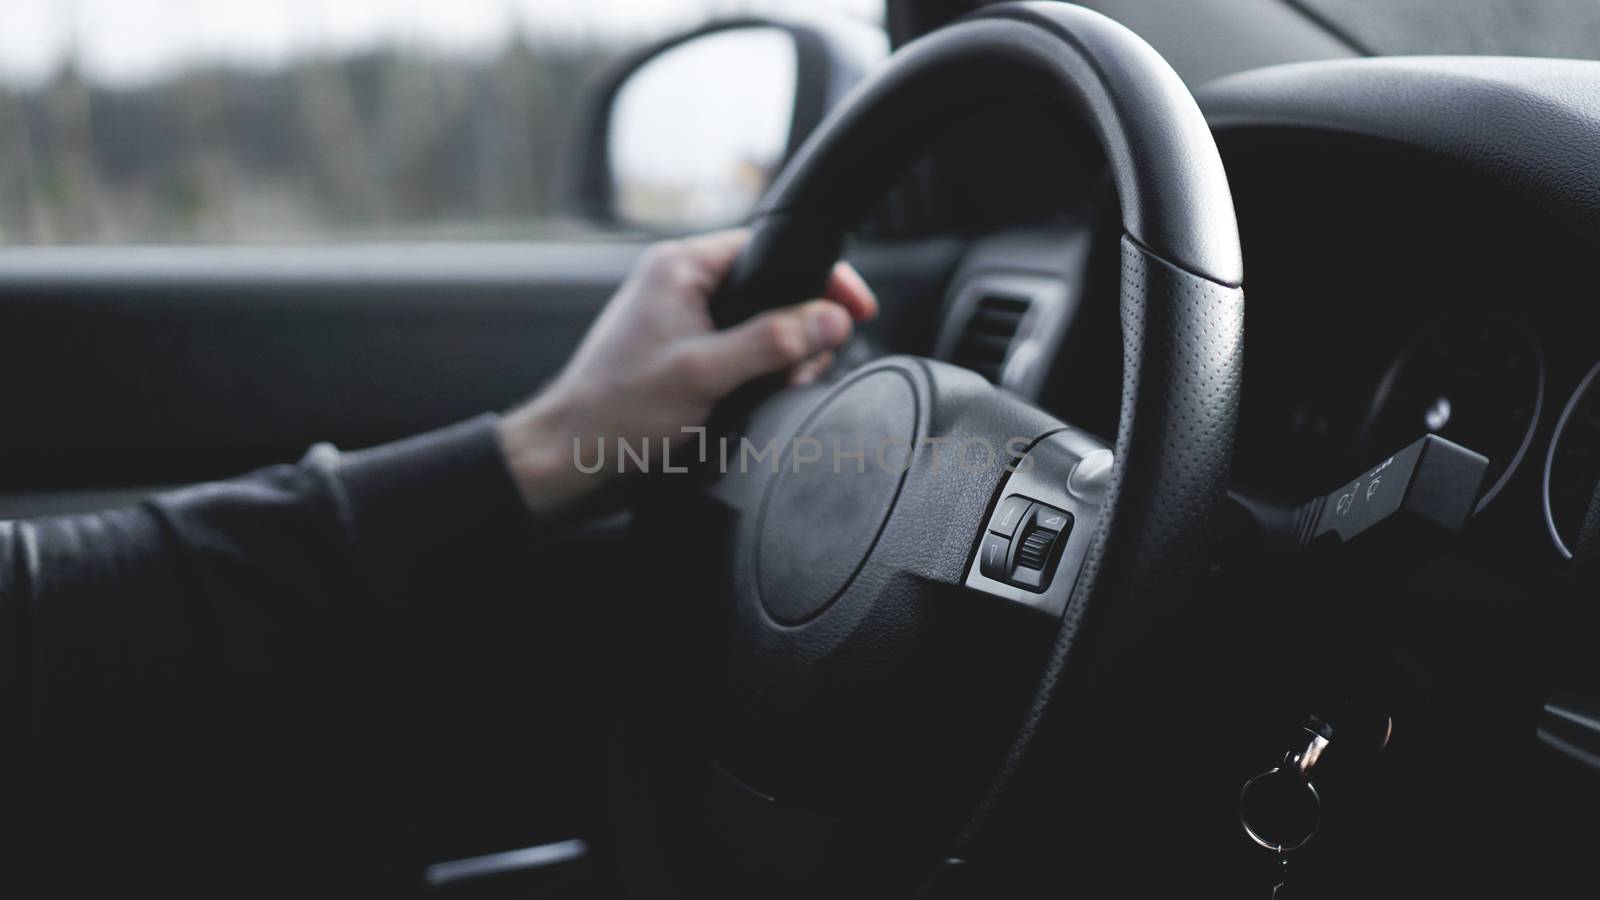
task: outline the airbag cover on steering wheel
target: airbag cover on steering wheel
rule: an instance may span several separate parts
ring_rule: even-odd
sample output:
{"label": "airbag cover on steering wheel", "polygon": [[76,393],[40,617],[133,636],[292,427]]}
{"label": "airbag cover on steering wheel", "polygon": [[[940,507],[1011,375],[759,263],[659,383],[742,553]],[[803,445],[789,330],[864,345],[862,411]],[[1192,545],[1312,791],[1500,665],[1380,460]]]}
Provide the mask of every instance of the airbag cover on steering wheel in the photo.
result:
{"label": "airbag cover on steering wheel", "polygon": [[761,509],[757,553],[757,582],[763,606],[776,621],[788,625],[800,624],[822,612],[847,588],[875,544],[902,485],[916,436],[918,403],[910,380],[894,370],[885,370],[849,382],[812,413],[779,458],[784,471],[771,483]]}

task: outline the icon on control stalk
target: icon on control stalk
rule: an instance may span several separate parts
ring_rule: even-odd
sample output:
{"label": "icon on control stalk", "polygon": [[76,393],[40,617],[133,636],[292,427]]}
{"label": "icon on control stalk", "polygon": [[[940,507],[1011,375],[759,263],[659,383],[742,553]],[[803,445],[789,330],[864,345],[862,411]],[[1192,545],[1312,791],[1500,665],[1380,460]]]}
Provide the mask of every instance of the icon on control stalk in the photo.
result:
{"label": "icon on control stalk", "polygon": [[1315,497],[1296,507],[1278,505],[1235,493],[1229,495],[1270,550],[1300,550],[1324,542],[1346,543],[1383,525],[1386,531],[1456,534],[1463,530],[1475,511],[1489,465],[1487,457],[1436,435],[1427,435],[1388,457],[1325,496]]}
{"label": "icon on control stalk", "polygon": [[980,571],[986,577],[1035,592],[1046,590],[1074,523],[1072,514],[1034,501],[1020,495],[1011,495],[1002,499],[996,508],[980,546]]}

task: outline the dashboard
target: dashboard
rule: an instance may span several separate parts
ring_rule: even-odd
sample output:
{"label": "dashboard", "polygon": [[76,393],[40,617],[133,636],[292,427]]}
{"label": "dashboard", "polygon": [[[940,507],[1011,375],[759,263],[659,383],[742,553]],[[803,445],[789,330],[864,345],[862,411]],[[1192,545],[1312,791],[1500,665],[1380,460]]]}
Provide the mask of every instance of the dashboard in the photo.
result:
{"label": "dashboard", "polygon": [[[1585,280],[1583,247],[1561,225],[1494,184],[1404,148],[1363,139],[1250,134],[1223,140],[1250,265],[1245,407],[1237,451],[1236,488],[1287,503],[1320,494],[1426,434],[1437,434],[1481,453],[1491,461],[1476,512],[1513,509],[1533,560],[1547,565],[1569,557],[1600,470],[1600,390],[1593,390],[1600,343],[1590,340],[1587,311],[1570,292]],[[1116,288],[1104,275],[1105,218],[1081,213],[1064,222],[1001,231],[975,242],[952,280],[932,355],[963,365],[1104,435],[1115,431],[1115,408],[1101,388],[1117,375],[1115,324],[1097,299]],[[1052,373],[1044,365],[1060,354],[1069,357]],[[1307,184],[1305,170],[1325,173]]]}
{"label": "dashboard", "polygon": [[[1465,533],[1427,545],[1382,539],[1301,559],[1214,557],[1195,640],[1243,649],[1239,673],[1259,719],[1303,714],[1306,696],[1376,672],[1400,730],[1368,820],[1326,840],[1329,859],[1391,855],[1414,872],[1473,852],[1545,861],[1598,835],[1558,824],[1600,804],[1600,587],[1587,564],[1600,538],[1600,520],[1584,529],[1600,475],[1600,343],[1592,288],[1600,219],[1600,64],[1541,60],[1374,59],[1288,65],[1231,76],[1197,91],[1222,151],[1240,224],[1246,267],[1245,381],[1233,479],[1235,494],[1294,504],[1324,494],[1426,434],[1437,434],[1485,455],[1491,464]],[[1090,432],[1115,434],[1121,350],[1115,302],[1116,199],[1082,172],[1060,181],[1081,187],[1072,210],[997,232],[974,244],[949,291],[934,354],[973,368]],[[1062,150],[1061,159],[1093,160],[1081,150]],[[1057,365],[1041,376],[1038,359],[1053,357]]]}
{"label": "dashboard", "polygon": [[[1600,171],[1580,150],[1600,127],[1600,103],[1571,89],[1581,81],[1600,87],[1600,63],[1538,60],[1373,59],[1278,66],[1229,77],[1199,90],[1228,169],[1246,254],[1247,323],[1245,406],[1236,460],[1236,487],[1280,500],[1305,499],[1428,433],[1477,449],[1491,461],[1478,513],[1510,516],[1530,561],[1549,566],[1570,558],[1600,467],[1600,395],[1590,374],[1600,359],[1586,295],[1594,234],[1600,234]],[[1118,377],[1116,318],[1091,299],[1116,290],[1107,276],[1116,236],[1115,198],[1093,174],[1100,161],[1073,132],[1030,135],[1024,129],[995,140],[1029,147],[1018,164],[967,181],[966,193],[1016,194],[1004,185],[1032,177],[1040,159],[1060,159],[1036,194],[1058,189],[1081,199],[1071,210],[1048,217],[1026,204],[1016,210],[1029,224],[990,232],[974,243],[953,279],[931,350],[1104,435],[1114,431],[1116,409],[1097,388]],[[1524,106],[1561,104],[1568,115],[1531,120]],[[1050,356],[1067,357],[1054,372],[1040,370]],[[1480,105],[1477,118],[1455,114],[1468,104]],[[957,159],[967,169],[983,167],[968,154]]]}

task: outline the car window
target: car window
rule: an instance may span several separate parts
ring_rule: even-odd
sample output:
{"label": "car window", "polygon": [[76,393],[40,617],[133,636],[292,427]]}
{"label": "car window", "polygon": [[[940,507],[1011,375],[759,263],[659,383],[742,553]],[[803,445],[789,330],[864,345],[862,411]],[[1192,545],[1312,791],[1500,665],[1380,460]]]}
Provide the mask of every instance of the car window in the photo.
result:
{"label": "car window", "polygon": [[588,85],[602,67],[629,48],[715,18],[744,14],[789,17],[829,14],[882,25],[883,0],[232,0],[5,0],[0,5],[0,243],[167,243],[572,236],[594,229],[567,210],[567,159]]}
{"label": "car window", "polygon": [[1341,32],[1367,52],[1382,55],[1415,54],[1500,55],[1600,59],[1600,3],[1595,0],[1355,0],[1291,0]]}

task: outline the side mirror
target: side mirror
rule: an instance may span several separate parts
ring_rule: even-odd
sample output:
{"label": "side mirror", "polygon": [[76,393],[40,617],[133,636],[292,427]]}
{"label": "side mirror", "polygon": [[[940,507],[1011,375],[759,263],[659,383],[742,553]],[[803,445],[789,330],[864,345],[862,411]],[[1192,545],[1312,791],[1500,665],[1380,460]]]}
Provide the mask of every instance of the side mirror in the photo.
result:
{"label": "side mirror", "polygon": [[602,82],[592,98],[586,127],[580,133],[576,171],[578,202],[585,215],[602,223],[660,233],[687,233],[738,224],[745,219],[779,170],[844,94],[888,53],[883,32],[856,23],[790,24],[758,19],[722,21],[666,39],[630,56]]}

